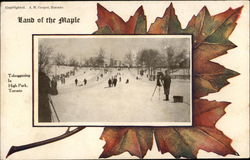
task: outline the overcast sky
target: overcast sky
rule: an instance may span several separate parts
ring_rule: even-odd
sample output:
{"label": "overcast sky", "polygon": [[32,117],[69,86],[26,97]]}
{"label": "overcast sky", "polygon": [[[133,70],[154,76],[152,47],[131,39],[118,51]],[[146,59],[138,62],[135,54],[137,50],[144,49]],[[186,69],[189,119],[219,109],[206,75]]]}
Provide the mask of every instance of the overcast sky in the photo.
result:
{"label": "overcast sky", "polygon": [[70,38],[64,37],[66,38],[39,38],[39,43],[53,48],[53,54],[59,53],[63,54],[68,58],[72,57],[81,58],[87,58],[92,56],[96,56],[101,47],[105,52],[105,57],[111,57],[118,59],[122,59],[126,53],[132,52],[134,54],[143,49],[155,49],[161,52],[168,47],[171,46],[178,52],[179,52],[185,49],[188,51],[190,50],[190,38],[116,38],[76,38]]}

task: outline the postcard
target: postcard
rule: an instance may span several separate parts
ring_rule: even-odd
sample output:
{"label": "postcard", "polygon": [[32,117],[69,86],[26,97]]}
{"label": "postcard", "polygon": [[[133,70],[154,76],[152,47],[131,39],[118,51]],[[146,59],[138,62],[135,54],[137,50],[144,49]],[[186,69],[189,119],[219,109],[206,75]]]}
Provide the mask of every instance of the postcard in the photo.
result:
{"label": "postcard", "polygon": [[100,158],[123,159],[145,158],[150,159],[207,158],[249,158],[249,1],[109,1],[41,2],[1,2],[1,135],[1,159],[96,159]]}

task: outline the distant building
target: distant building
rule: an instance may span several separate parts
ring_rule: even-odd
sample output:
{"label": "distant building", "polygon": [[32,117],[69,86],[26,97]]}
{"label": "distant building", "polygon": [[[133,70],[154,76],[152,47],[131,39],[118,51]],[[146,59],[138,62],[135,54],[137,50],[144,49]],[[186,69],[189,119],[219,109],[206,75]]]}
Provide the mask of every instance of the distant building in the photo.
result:
{"label": "distant building", "polygon": [[121,60],[117,60],[113,58],[104,58],[104,67],[121,67],[122,65],[122,64]]}

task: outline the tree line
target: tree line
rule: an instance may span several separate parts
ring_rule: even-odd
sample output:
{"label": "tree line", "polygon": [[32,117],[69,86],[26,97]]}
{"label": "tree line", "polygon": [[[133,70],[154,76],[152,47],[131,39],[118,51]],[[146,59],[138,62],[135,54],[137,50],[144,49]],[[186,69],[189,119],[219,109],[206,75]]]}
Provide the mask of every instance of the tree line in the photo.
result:
{"label": "tree line", "polygon": [[[190,63],[189,54],[187,50],[183,50],[178,53],[171,46],[161,52],[155,49],[142,49],[134,54],[130,52],[124,55],[122,62],[122,66],[125,66],[129,68],[135,67],[138,68],[144,68],[148,69],[151,74],[154,71],[159,68],[169,68],[172,72],[180,68],[190,68]],[[52,63],[58,65],[58,66],[62,65],[66,66],[83,67],[83,66],[88,67],[105,67],[105,52],[103,48],[100,48],[96,56],[94,56],[87,58],[78,58],[72,57],[68,59],[63,54],[59,53],[52,55],[53,49],[44,45],[39,45],[39,67],[42,67],[48,65],[51,59]],[[109,58],[109,62],[108,66],[112,66],[112,58]]]}
{"label": "tree line", "polygon": [[187,50],[182,50],[181,52],[177,53],[172,47],[168,47],[165,51],[161,53],[157,50],[153,49],[144,49],[140,50],[134,57],[131,52],[127,53],[124,57],[124,61],[130,66],[128,67],[141,67],[146,68],[151,72],[152,72],[156,69],[161,68],[167,68],[171,70],[173,72],[181,68],[188,68],[190,67],[190,63],[189,54]]}

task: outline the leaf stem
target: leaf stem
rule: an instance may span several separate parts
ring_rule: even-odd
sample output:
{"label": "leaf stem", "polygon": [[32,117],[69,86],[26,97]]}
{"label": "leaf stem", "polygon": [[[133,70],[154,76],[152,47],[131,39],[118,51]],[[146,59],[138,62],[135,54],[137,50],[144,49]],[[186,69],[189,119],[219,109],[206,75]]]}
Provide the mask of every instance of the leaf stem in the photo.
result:
{"label": "leaf stem", "polygon": [[61,140],[70,136],[84,129],[86,127],[78,127],[71,131],[69,131],[70,126],[65,133],[59,136],[52,138],[41,141],[36,142],[24,145],[18,146],[12,146],[9,151],[6,157],[6,158],[12,154],[16,152],[22,151],[25,150],[36,147],[48,144],[54,142]]}

